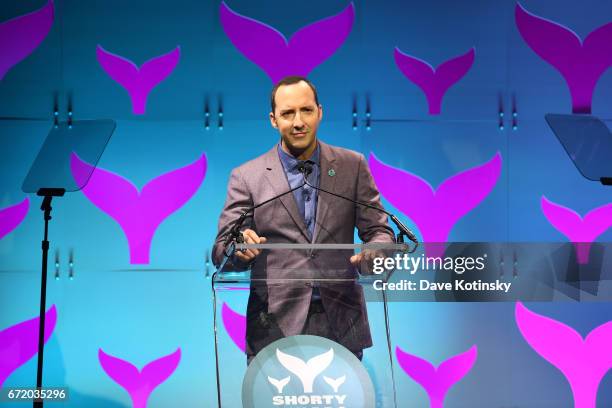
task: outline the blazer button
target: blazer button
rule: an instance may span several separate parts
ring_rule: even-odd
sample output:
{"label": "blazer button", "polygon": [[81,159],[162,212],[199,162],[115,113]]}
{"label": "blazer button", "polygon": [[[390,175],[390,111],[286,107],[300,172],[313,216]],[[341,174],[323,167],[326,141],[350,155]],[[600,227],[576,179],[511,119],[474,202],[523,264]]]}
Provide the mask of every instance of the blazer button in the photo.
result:
{"label": "blazer button", "polygon": [[316,258],[316,253],[312,253],[308,256],[312,259]]}

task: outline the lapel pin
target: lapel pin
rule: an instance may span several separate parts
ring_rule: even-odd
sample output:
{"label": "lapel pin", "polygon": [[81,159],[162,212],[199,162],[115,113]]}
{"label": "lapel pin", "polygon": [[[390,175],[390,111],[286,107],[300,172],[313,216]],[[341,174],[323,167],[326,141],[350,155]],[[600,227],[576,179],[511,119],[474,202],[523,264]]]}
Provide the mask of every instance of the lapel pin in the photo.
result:
{"label": "lapel pin", "polygon": [[328,175],[331,177],[335,176],[336,173],[334,169],[330,169],[328,172]]}

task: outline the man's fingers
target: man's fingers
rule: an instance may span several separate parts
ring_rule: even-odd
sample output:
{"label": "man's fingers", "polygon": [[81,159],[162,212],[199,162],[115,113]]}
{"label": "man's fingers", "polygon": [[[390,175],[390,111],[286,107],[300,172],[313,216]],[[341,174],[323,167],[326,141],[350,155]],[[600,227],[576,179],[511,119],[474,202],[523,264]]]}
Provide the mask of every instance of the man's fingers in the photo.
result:
{"label": "man's fingers", "polygon": [[[244,231],[243,232],[244,243],[246,244],[252,244],[256,243],[255,238],[258,235],[252,230],[248,229]],[[247,249],[242,251],[244,255],[248,257],[249,261],[257,255],[253,252],[257,250],[251,249]]]}
{"label": "man's fingers", "polygon": [[365,260],[369,261],[370,262],[372,261],[376,258],[385,257],[385,255],[382,251],[376,250],[365,250],[364,252]]}
{"label": "man's fingers", "polygon": [[244,239],[245,237],[245,242],[249,244],[262,244],[266,242],[268,240],[264,237],[262,237],[258,236],[256,232],[252,230],[248,229],[243,232]]}
{"label": "man's fingers", "polygon": [[[247,250],[246,253],[253,257],[259,256],[260,250],[252,248],[251,248]],[[256,242],[252,237],[247,237],[245,241],[245,243],[250,244],[256,244],[260,242]],[[259,240],[259,238],[256,239]]]}
{"label": "man's fingers", "polygon": [[252,258],[253,257],[250,257],[245,253],[238,251],[235,254],[236,257],[243,262],[250,262]]}
{"label": "man's fingers", "polygon": [[[264,237],[259,237],[257,233],[251,229],[247,229],[243,231],[244,243],[249,244],[261,244],[266,242],[268,240]],[[261,253],[261,250],[252,248],[242,251],[241,253],[243,256],[239,258],[244,261],[250,261],[256,257]]]}
{"label": "man's fingers", "polygon": [[[252,238],[252,241],[247,243],[254,244],[261,244],[265,243],[266,239],[263,237],[255,237],[257,238]],[[258,256],[261,252],[261,250],[259,249],[251,248],[250,251],[255,255],[253,256]]]}
{"label": "man's fingers", "polygon": [[248,249],[247,250],[241,251],[236,251],[236,256],[241,260],[245,262],[249,262],[255,258],[258,254],[259,253],[252,252],[255,250]]}
{"label": "man's fingers", "polygon": [[[260,251],[256,249],[252,249],[246,249],[243,253],[252,259],[258,255]],[[254,242],[245,242],[248,244],[252,244]]]}
{"label": "man's fingers", "polygon": [[260,242],[260,238],[256,232],[250,229],[245,229],[247,230],[243,231],[243,236],[245,237],[245,241],[248,243],[259,244]]}
{"label": "man's fingers", "polygon": [[375,258],[384,257],[384,255],[379,251],[369,250],[365,250],[361,252],[350,257],[351,264],[355,266],[359,269],[361,273],[371,273],[374,261]]}

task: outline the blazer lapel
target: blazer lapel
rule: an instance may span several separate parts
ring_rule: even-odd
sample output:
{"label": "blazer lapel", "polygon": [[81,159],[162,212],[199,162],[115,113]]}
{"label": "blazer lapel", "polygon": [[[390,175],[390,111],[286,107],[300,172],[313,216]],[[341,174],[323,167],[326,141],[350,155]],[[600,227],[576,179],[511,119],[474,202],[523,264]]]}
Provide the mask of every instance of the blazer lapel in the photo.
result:
{"label": "blazer lapel", "polygon": [[[266,167],[265,176],[272,188],[275,195],[280,194],[290,189],[282,164],[278,155],[277,148],[276,146],[266,154]],[[279,199],[301,232],[304,236],[306,240],[310,240],[310,234],[307,229],[304,221],[298,209],[293,193],[289,193],[279,198]]]}
{"label": "blazer lapel", "polygon": [[[320,180],[319,187],[330,192],[334,192],[335,185],[337,177],[335,177],[335,167],[334,167],[336,160],[333,151],[325,144],[319,141],[320,149]],[[315,228],[313,242],[316,242],[320,232],[321,225],[325,225],[325,219],[329,211],[329,208],[332,200],[341,200],[341,199],[330,195],[324,192],[318,191],[318,199]]]}

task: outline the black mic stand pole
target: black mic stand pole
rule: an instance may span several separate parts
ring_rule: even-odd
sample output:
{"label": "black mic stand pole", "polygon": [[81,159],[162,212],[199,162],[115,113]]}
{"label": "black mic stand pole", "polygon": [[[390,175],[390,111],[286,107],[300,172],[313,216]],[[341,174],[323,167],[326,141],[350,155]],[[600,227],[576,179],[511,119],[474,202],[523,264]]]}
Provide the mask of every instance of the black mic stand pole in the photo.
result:
{"label": "black mic stand pole", "polygon": [[[43,371],[43,356],[44,350],[45,328],[46,297],[48,253],[49,249],[48,232],[49,222],[52,218],[51,213],[52,208],[51,203],[53,197],[60,197],[64,195],[66,189],[60,188],[42,188],[38,190],[37,195],[44,197],[42,202],[41,209],[44,213],[44,238],[42,242],[42,259],[41,282],[40,299],[39,322],[38,350],[37,359],[37,371],[36,388],[40,391],[42,387]],[[35,399],[33,403],[33,408],[43,408],[43,399]]]}

